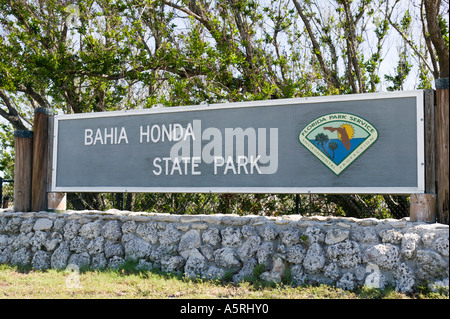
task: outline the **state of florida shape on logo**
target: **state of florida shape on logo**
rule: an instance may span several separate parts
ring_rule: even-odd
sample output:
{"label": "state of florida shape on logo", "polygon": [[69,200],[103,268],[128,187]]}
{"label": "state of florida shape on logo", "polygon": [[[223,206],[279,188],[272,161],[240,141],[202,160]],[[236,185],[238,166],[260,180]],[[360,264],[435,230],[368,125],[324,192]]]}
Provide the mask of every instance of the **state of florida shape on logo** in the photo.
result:
{"label": "state of florida shape on logo", "polygon": [[355,115],[344,113],[334,113],[322,116],[310,122],[299,134],[299,142],[303,145],[336,175],[340,174],[378,139],[378,131],[373,125],[364,119]]}

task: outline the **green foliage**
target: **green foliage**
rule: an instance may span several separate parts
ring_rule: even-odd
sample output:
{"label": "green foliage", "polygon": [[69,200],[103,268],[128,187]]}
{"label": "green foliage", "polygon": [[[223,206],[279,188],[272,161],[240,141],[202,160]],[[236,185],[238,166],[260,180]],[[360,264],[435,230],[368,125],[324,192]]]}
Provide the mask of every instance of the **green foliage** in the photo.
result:
{"label": "green foliage", "polygon": [[445,43],[447,47],[447,50],[449,47],[449,34],[448,21],[448,17],[446,21],[441,14],[438,17],[438,21],[441,32],[441,34]]}
{"label": "green foliage", "polygon": [[0,124],[0,171],[3,172],[3,179],[14,179],[14,140],[13,131],[11,130],[11,126],[4,124]]}
{"label": "green foliage", "polygon": [[[380,91],[383,77],[389,84],[388,90],[401,90],[412,69],[411,52],[402,48],[397,69],[381,75],[380,68],[385,59],[385,42],[389,35],[392,11],[384,1],[300,1],[280,0],[262,3],[250,0],[220,1],[161,1],[129,0],[125,1],[91,0],[72,3],[51,0],[39,1],[21,1],[5,0],[0,2],[0,89],[4,90],[18,114],[16,123],[10,120],[11,113],[6,100],[0,99],[0,116],[11,123],[0,126],[0,167],[5,177],[13,177],[12,131],[21,125],[31,128],[34,107],[47,107],[58,113],[95,112],[147,108],[160,104],[166,107],[256,100],[372,92]],[[262,214],[277,215],[295,212],[295,195],[247,194],[126,194],[120,202],[115,194],[70,194],[70,208],[106,209],[110,208],[190,214],[220,212],[240,214]],[[331,196],[315,196],[301,195],[298,211],[303,214],[315,212],[355,215],[341,199]],[[415,12],[405,11],[398,15],[401,21],[395,24],[402,32],[409,32],[415,25]],[[419,74],[420,88],[430,88],[431,78],[427,65],[422,63]],[[448,47],[448,21],[440,15],[439,24]],[[377,210],[360,197],[355,199],[361,209]]]}

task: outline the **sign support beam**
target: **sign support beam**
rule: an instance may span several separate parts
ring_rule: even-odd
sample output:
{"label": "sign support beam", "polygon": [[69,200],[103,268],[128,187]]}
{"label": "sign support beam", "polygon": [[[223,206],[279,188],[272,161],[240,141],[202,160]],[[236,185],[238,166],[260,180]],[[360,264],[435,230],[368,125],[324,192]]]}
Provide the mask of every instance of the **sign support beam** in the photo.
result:
{"label": "sign support beam", "polygon": [[31,210],[32,188],[31,186],[32,182],[32,169],[33,147],[33,131],[28,131],[18,130],[14,132],[15,138],[15,158],[14,181],[14,210],[17,212],[28,212]]}
{"label": "sign support beam", "polygon": [[436,88],[436,132],[437,136],[436,141],[436,155],[437,161],[436,165],[437,185],[437,206],[438,222],[445,224],[449,224],[449,161],[449,77],[445,78],[435,80]]}

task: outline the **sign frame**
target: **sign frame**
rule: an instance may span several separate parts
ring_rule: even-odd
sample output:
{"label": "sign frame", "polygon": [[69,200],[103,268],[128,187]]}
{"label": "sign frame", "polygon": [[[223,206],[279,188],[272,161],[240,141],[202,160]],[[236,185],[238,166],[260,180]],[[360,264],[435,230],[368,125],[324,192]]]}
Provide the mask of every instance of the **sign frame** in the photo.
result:
{"label": "sign frame", "polygon": [[[163,107],[147,109],[89,113],[53,115],[52,128],[49,135],[50,143],[50,154],[49,169],[50,175],[49,192],[109,192],[160,193],[164,192],[172,193],[282,193],[305,194],[309,193],[322,194],[416,194],[425,192],[425,157],[424,98],[424,90],[419,90],[409,91],[370,93],[331,96],[298,98],[271,100],[214,104],[208,105],[198,105],[175,107]],[[258,187],[125,187],[121,186],[115,187],[108,186],[88,187],[57,186],[56,182],[58,162],[58,130],[60,121],[79,119],[86,119],[135,115],[142,115],[209,110],[214,110],[271,106],[280,106],[296,104],[310,104],[328,102],[337,102],[371,100],[391,98],[404,98],[407,97],[416,97],[417,159],[417,187],[396,187],[392,186],[382,187],[269,187],[262,186]],[[335,112],[345,112],[345,110],[335,110]]]}

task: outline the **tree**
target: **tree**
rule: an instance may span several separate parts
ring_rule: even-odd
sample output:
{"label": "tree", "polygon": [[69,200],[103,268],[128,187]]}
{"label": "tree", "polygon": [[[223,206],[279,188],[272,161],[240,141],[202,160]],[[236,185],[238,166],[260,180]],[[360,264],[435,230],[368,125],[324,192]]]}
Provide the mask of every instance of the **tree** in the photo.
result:
{"label": "tree", "polygon": [[[32,129],[34,108],[45,107],[60,113],[96,112],[150,107],[161,104],[167,107],[199,104],[203,102],[216,103],[338,94],[374,92],[384,89],[380,79],[393,75],[382,72],[388,47],[398,47],[392,37],[400,38],[399,48],[408,64],[421,64],[421,85],[430,84],[426,71],[434,75],[437,70],[444,70],[445,51],[448,59],[448,21],[443,13],[446,3],[437,0],[423,1],[410,8],[411,28],[419,21],[421,26],[427,26],[419,39],[411,38],[418,33],[407,33],[401,26],[403,0],[361,0],[349,1],[335,0],[319,1],[279,0],[268,2],[249,0],[128,0],[124,1],[92,0],[75,2],[48,0],[0,0],[0,117],[3,121],[0,130],[3,145],[8,145],[0,157],[4,168],[10,170],[12,140],[10,132],[14,130]],[[77,207],[101,209],[115,196],[94,194],[69,194],[69,200]],[[173,200],[168,197],[129,195],[123,201],[125,206],[160,207],[160,200]],[[414,75],[410,71],[391,84],[394,89],[401,89]],[[193,196],[179,195],[171,207],[181,207]],[[247,202],[248,197],[236,195],[230,199],[223,196],[223,200]],[[207,203],[217,202],[211,197]]]}
{"label": "tree", "polygon": [[328,144],[328,148],[331,150],[333,155],[332,155],[331,159],[334,160],[335,154],[336,149],[338,148],[338,144],[335,142],[333,141]]}
{"label": "tree", "polygon": [[[446,22],[443,15],[440,11],[441,4],[441,0],[433,0],[427,1],[421,0],[421,8],[425,6],[425,12],[428,34],[424,34],[426,40],[430,39],[434,47],[439,64],[439,70],[435,70],[435,78],[449,78],[449,49],[448,26],[448,19]],[[447,20],[449,15],[448,6],[448,0],[447,3]]]}
{"label": "tree", "polygon": [[327,144],[329,140],[329,139],[328,135],[322,133],[318,133],[315,137],[315,140],[318,145],[320,145],[323,150],[326,154],[327,156],[331,158],[330,154],[326,151],[325,146],[325,144]]}
{"label": "tree", "polygon": [[[377,91],[380,80],[378,72],[380,65],[383,60],[382,55],[383,44],[389,31],[385,18],[376,13],[382,9],[387,10],[387,3],[384,7],[384,1],[344,1],[340,0],[324,2],[320,1],[304,1],[292,0],[306,30],[306,37],[305,42],[311,44],[311,50],[315,59],[318,71],[325,83],[324,93],[339,94],[373,92]],[[374,32],[369,31],[369,25]],[[375,42],[375,46],[369,45]]]}
{"label": "tree", "polygon": [[[422,71],[427,70],[433,74],[434,79],[449,77],[449,49],[448,26],[449,5],[448,1],[434,0],[418,0],[412,2],[412,9],[415,13],[414,18],[409,10],[404,11],[402,5],[401,1],[397,0],[391,5],[390,14],[385,16],[391,26],[395,29],[402,38],[405,44],[412,50],[414,55],[422,66]],[[421,33],[420,37],[407,30],[410,25]],[[398,14],[399,18],[396,20],[392,13],[396,10],[400,12],[405,12],[403,16]]]}

